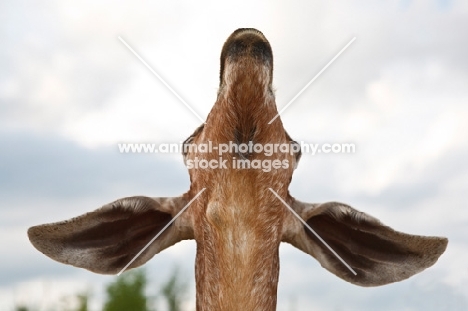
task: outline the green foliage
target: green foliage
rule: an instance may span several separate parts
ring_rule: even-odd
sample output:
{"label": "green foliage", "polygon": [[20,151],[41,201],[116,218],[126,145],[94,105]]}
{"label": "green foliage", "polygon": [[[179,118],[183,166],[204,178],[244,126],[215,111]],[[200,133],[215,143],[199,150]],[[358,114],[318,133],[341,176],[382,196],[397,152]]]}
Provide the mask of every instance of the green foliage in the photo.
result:
{"label": "green foliage", "polygon": [[126,272],[119,277],[117,279],[114,283],[109,284],[107,288],[107,300],[102,311],[151,311],[148,307],[148,299],[145,294],[145,290],[147,283],[146,272],[142,269],[132,271]]}
{"label": "green foliage", "polygon": [[161,290],[161,293],[166,301],[168,307],[168,311],[181,311],[181,306],[183,302],[187,287],[187,283],[180,280],[178,269],[174,269],[173,273],[168,280],[163,286]]}
{"label": "green foliage", "polygon": [[76,310],[77,311],[88,311],[88,301],[89,297],[88,293],[84,293],[82,294],[77,294],[78,304],[79,302],[78,307]]}
{"label": "green foliage", "polygon": [[[124,273],[113,282],[107,285],[106,290],[107,294],[103,309],[103,311],[155,311],[154,308],[150,308],[151,300],[145,293],[148,280],[144,269],[137,269]],[[175,267],[173,272],[165,282],[161,285],[161,289],[158,297],[162,299],[167,306],[165,310],[170,311],[181,311],[183,302],[185,301],[187,291],[188,283],[180,277],[179,270]],[[61,303],[49,310],[72,311],[88,311],[88,302],[92,293],[89,290],[85,292],[79,293],[75,296],[63,297]],[[24,305],[17,305],[13,311],[31,311],[34,310]]]}

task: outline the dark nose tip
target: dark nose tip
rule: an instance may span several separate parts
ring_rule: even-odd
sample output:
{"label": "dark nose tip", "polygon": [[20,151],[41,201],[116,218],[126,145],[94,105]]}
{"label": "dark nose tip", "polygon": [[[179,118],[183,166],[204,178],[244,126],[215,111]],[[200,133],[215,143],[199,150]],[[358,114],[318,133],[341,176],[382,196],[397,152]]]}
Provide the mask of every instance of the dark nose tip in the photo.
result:
{"label": "dark nose tip", "polygon": [[233,32],[227,40],[223,49],[225,59],[226,58],[231,58],[234,60],[239,57],[250,57],[270,63],[272,62],[272,51],[269,42],[261,32],[252,28],[241,28]]}
{"label": "dark nose tip", "polygon": [[224,69],[227,59],[231,62],[236,62],[240,59],[245,58],[253,59],[263,66],[269,67],[270,75],[270,81],[272,76],[273,66],[273,56],[271,47],[265,36],[258,30],[251,28],[240,28],[233,32],[228,38],[224,44],[221,54],[220,79],[220,86],[223,82]]}

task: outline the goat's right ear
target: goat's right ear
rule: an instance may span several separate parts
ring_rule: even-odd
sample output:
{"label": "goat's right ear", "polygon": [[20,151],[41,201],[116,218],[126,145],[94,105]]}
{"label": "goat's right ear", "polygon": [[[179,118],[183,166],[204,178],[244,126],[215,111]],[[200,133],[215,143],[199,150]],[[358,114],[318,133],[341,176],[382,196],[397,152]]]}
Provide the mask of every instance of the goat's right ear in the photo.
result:
{"label": "goat's right ear", "polygon": [[[283,241],[287,242],[316,258],[322,266],[339,277],[354,284],[362,286],[377,286],[403,280],[433,265],[445,250],[448,242],[447,238],[420,236],[412,235],[396,231],[382,223],[377,219],[367,214],[360,212],[345,204],[334,202],[319,204],[304,203],[290,198],[291,207],[323,241],[322,241],[304,225],[291,213],[287,224],[289,228],[283,236]],[[324,245],[323,240],[333,249],[339,257],[347,263],[357,274],[355,275]]]}
{"label": "goat's right ear", "polygon": [[[28,231],[28,235],[31,242],[38,250],[54,260],[102,274],[115,274],[119,272],[159,233],[188,202],[184,196],[171,198],[152,198],[139,196],[135,197],[123,198],[84,215],[65,221],[32,227]],[[134,268],[143,264],[162,250],[184,239],[193,239],[193,231],[190,219],[183,213],[154,241],[148,247],[127,269]]]}

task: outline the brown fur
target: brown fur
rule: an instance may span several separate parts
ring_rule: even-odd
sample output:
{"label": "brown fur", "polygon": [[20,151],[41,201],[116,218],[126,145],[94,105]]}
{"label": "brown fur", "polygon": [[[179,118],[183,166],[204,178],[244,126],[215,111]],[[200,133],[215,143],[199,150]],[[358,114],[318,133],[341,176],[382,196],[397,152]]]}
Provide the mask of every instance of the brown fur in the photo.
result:
{"label": "brown fur", "polygon": [[[225,154],[229,168],[225,170],[203,170],[191,169],[190,174],[192,185],[190,192],[193,196],[205,186],[207,190],[191,211],[195,227],[195,238],[197,242],[196,274],[197,282],[197,310],[236,310],[242,301],[242,310],[275,310],[279,267],[278,248],[281,240],[282,224],[287,210],[267,188],[272,187],[285,197],[292,173],[292,168],[265,173],[260,170],[241,170],[231,167],[233,158],[242,158],[241,154]],[[270,125],[266,124],[277,114],[274,96],[271,90],[271,65],[260,58],[246,54],[229,58],[227,50],[233,40],[244,40],[247,52],[258,40],[267,41],[260,33],[245,31],[233,34],[225,44],[223,49],[221,87],[215,104],[207,119],[203,132],[193,139],[194,143],[205,143],[211,140],[214,145],[231,141],[238,143],[290,143],[280,120]],[[217,154],[189,154],[188,158],[195,157],[213,159],[218,159]],[[267,158],[264,154],[249,154],[248,160],[263,160]],[[274,155],[269,159],[291,160],[289,155],[280,154]]]}

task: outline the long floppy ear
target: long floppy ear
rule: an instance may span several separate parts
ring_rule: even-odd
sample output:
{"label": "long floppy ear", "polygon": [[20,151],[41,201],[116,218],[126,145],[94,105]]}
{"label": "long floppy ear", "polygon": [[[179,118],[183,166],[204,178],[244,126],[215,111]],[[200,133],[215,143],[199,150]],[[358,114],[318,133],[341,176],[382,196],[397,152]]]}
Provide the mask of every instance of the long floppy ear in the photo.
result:
{"label": "long floppy ear", "polygon": [[332,202],[321,204],[308,204],[292,199],[291,206],[296,212],[358,275],[355,275],[304,225],[291,214],[294,220],[290,218],[286,224],[293,228],[288,228],[283,235],[283,241],[291,244],[316,258],[322,266],[339,277],[354,284],[362,286],[378,286],[403,280],[433,265],[445,250],[448,242],[447,238],[410,235],[396,231],[381,223],[378,219],[356,210],[342,203]]}
{"label": "long floppy ear", "polygon": [[[94,272],[104,274],[116,274],[122,269],[159,233],[188,202],[184,196],[171,198],[152,198],[140,196],[120,199],[84,215],[65,221],[32,227],[28,231],[28,235],[31,242],[37,249],[49,257],[59,262],[87,269]],[[128,269],[140,266],[162,250],[184,239],[193,239],[193,230],[190,221],[187,216],[183,213],[130,265]]]}

